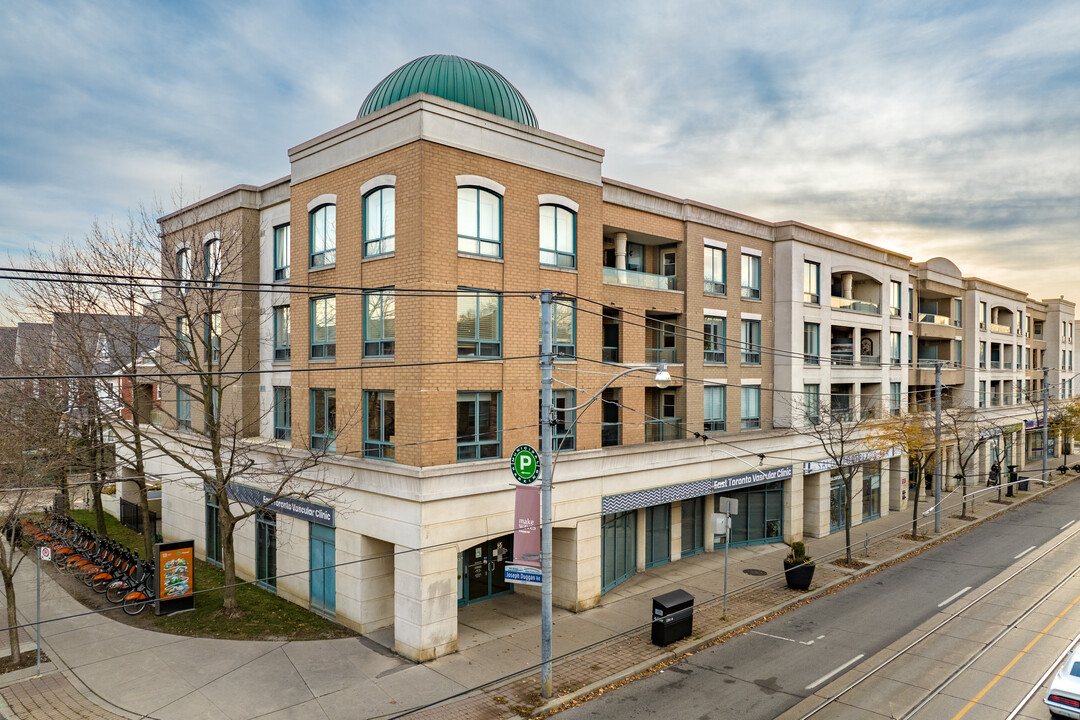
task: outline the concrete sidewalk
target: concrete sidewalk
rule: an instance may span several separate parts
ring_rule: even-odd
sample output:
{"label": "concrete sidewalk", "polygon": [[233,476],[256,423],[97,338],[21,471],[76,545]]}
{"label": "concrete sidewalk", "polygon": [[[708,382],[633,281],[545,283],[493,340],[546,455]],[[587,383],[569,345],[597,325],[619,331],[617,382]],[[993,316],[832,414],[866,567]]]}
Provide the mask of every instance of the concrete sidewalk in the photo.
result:
{"label": "concrete sidewalk", "polygon": [[[393,637],[390,629],[359,638],[297,642],[262,642],[188,638],[129,627],[111,618],[109,613],[84,615],[42,625],[42,637],[54,678],[25,680],[31,670],[0,677],[7,708],[0,706],[0,714],[21,717],[151,717],[163,720],[186,719],[308,718],[333,720],[392,716],[462,694],[410,717],[501,718],[540,706],[538,672],[522,672],[539,662],[539,602],[514,594],[464,607],[459,612],[459,652],[418,666],[397,656],[381,645]],[[560,701],[650,667],[809,595],[788,590],[779,571],[787,546],[775,544],[733,549],[729,554],[727,615],[722,614],[724,552],[706,553],[640,573],[605,595],[599,607],[577,614],[555,609],[553,647],[556,656],[588,648],[556,663],[554,675]],[[668,649],[651,646],[648,629],[652,597],[678,587],[696,597],[695,634],[689,641]],[[891,514],[852,529],[856,559],[878,565],[922,546],[897,537],[910,528],[910,510]],[[855,572],[829,563],[844,549],[843,532],[808,542],[808,549],[818,563],[811,595],[845,581]],[[42,573],[42,619],[80,615],[87,610]],[[34,565],[25,561],[19,573],[20,614],[31,621],[34,609]],[[950,517],[959,510],[946,503],[942,516],[942,535],[971,524]],[[984,519],[1011,506],[982,503],[976,513]],[[876,536],[868,558],[860,542],[866,535]],[[84,714],[72,714],[71,703],[82,696]],[[1048,491],[1035,484],[1020,502]],[[55,699],[67,712],[50,714],[48,703]],[[920,522],[920,532],[932,530],[932,515]]]}

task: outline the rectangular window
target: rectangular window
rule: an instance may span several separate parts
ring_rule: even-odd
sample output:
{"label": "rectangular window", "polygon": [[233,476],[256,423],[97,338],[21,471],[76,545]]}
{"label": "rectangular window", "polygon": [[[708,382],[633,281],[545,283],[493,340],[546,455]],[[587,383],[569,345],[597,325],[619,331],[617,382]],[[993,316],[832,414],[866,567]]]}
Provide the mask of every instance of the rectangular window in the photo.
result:
{"label": "rectangular window", "polygon": [[809,425],[814,425],[820,422],[820,384],[804,384],[803,399],[803,408],[805,421]]}
{"label": "rectangular window", "polygon": [[210,364],[220,363],[221,347],[222,321],[222,313],[219,311],[206,314],[204,318],[204,361]]}
{"label": "rectangular window", "polygon": [[176,255],[177,275],[177,279],[180,280],[179,291],[180,295],[185,295],[189,288],[191,276],[191,257],[187,248],[178,251]]}
{"label": "rectangular window", "polygon": [[540,264],[568,268],[576,268],[576,214],[564,207],[553,205],[543,205],[539,207],[540,223]]}
{"label": "rectangular window", "polygon": [[987,385],[986,381],[979,381],[979,408],[986,407],[986,391]]}
{"label": "rectangular window", "polygon": [[[575,407],[576,394],[574,390],[564,389],[552,391],[552,431],[553,451],[558,452],[562,450],[575,450],[575,430],[574,425],[575,411],[569,409]],[[544,423],[542,412],[539,416],[540,423]]]}
{"label": "rectangular window", "polygon": [[954,327],[962,327],[963,317],[963,304],[961,299],[953,299],[953,310],[952,323]]}
{"label": "rectangular window", "polygon": [[985,330],[987,327],[987,302],[979,302],[979,328]]}
{"label": "rectangular window", "polygon": [[291,387],[275,386],[273,390],[273,396],[274,408],[273,412],[274,428],[274,439],[279,440],[291,440]]}
{"label": "rectangular window", "polygon": [[809,365],[820,365],[820,325],[817,323],[810,323],[804,323],[804,364]]}
{"label": "rectangular window", "polygon": [[392,357],[395,353],[395,296],[391,288],[386,291],[364,294],[364,357]]}
{"label": "rectangular window", "polygon": [[315,359],[336,358],[336,296],[326,296],[311,300],[310,322],[311,326],[311,339],[310,358]]}
{"label": "rectangular window", "polygon": [[726,249],[705,246],[704,251],[704,292],[722,295],[726,294]]}
{"label": "rectangular window", "polygon": [[760,397],[761,389],[759,385],[741,386],[741,430],[748,430],[757,429],[761,427],[760,407]]}
{"label": "rectangular window", "polygon": [[952,363],[953,367],[960,367],[963,363],[963,340],[953,340],[953,354]]}
{"label": "rectangular window", "polygon": [[216,428],[220,422],[220,403],[222,388],[215,386],[209,387],[209,394],[210,402],[208,407],[204,405],[204,434],[210,435],[211,429]]}
{"label": "rectangular window", "polygon": [[646,318],[646,363],[653,363],[663,362],[672,363],[677,362],[676,328],[673,322],[666,322],[659,318]]}
{"label": "rectangular window", "polygon": [[761,259],[759,256],[742,254],[741,291],[742,298],[757,299],[761,299]]}
{"label": "rectangular window", "polygon": [[986,359],[987,343],[984,341],[979,341],[979,365],[980,369],[984,369],[987,367],[986,363]]}
{"label": "rectangular window", "polygon": [[750,320],[742,319],[741,324],[742,356],[742,364],[747,365],[756,365],[761,363],[760,342],[761,344],[761,324],[759,320]]}
{"label": "rectangular window", "polygon": [[178,429],[191,431],[191,397],[190,386],[186,385],[179,385],[177,388],[177,407],[176,411],[177,425]]}
{"label": "rectangular window", "polygon": [[820,304],[820,264],[815,262],[808,261],[804,261],[804,302],[817,305]]}
{"label": "rectangular window", "polygon": [[370,458],[393,461],[395,457],[395,403],[393,391],[366,391],[364,395],[365,409],[365,433],[364,456]]}
{"label": "rectangular window", "polygon": [[913,318],[914,304],[914,289],[909,286],[908,293],[908,319],[910,322]]}
{"label": "rectangular window", "polygon": [[459,187],[458,192],[458,251],[465,253],[493,257],[501,257],[501,232],[502,198],[498,195],[477,187]]}
{"label": "rectangular window", "polygon": [[265,510],[259,510],[256,515],[256,580],[258,585],[269,590],[275,590],[277,576],[276,559],[276,513]]}
{"label": "rectangular window", "polygon": [[901,365],[901,342],[902,340],[900,332],[890,332],[890,359],[892,365]]}
{"label": "rectangular window", "polygon": [[724,432],[726,428],[726,386],[718,385],[706,385],[704,389],[704,430],[708,432]]}
{"label": "rectangular window", "polygon": [[289,280],[290,276],[290,225],[286,224],[274,228],[273,232],[274,238],[273,243],[274,265],[274,282],[281,282]]}
{"label": "rectangular window", "polygon": [[290,306],[274,306],[274,358],[274,362],[289,362],[291,353],[290,320]]}
{"label": "rectangular window", "polygon": [[726,317],[719,317],[707,316],[704,320],[704,362],[709,363],[726,363]]}
{"label": "rectangular window", "polygon": [[458,392],[457,397],[457,458],[459,462],[491,458],[501,457],[499,412],[500,394],[496,392]]}
{"label": "rectangular window", "polygon": [[332,389],[311,389],[311,449],[333,453],[336,449],[336,391]]}
{"label": "rectangular window", "polygon": [[395,248],[395,188],[388,186],[379,188],[367,194],[364,198],[364,256],[369,257],[386,254],[393,253]]}
{"label": "rectangular window", "polygon": [[457,306],[457,357],[499,357],[501,353],[501,295],[479,291],[470,291],[459,287]]}
{"label": "rectangular window", "polygon": [[222,562],[222,547],[219,524],[219,507],[216,496],[212,493],[206,493],[206,505],[205,509],[206,527],[206,561],[220,567]]}
{"label": "rectangular window", "polygon": [[575,301],[558,299],[552,303],[553,345],[552,351],[557,355],[572,357],[576,355],[576,312]]}
{"label": "rectangular window", "polygon": [[179,363],[189,363],[193,358],[193,339],[191,335],[190,324],[187,317],[181,316],[176,319],[176,343],[177,349],[176,358]]}
{"label": "rectangular window", "polygon": [[900,382],[892,382],[890,385],[890,409],[892,414],[897,416],[901,414],[902,402],[902,387]]}
{"label": "rectangular window", "polygon": [[336,206],[331,204],[314,209],[310,215],[310,235],[311,239],[310,254],[310,267],[316,268],[335,264],[336,252]]}
{"label": "rectangular window", "polygon": [[902,313],[902,283],[895,281],[890,281],[890,313],[892,317],[901,317]]}

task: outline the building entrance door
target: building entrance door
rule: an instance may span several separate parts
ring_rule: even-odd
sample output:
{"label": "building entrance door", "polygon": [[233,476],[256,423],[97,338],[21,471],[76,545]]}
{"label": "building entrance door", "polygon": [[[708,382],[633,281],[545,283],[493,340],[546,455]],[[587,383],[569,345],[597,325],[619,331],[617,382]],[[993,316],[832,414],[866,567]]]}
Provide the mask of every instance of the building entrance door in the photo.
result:
{"label": "building entrance door", "polygon": [[334,528],[328,527],[310,522],[309,556],[310,572],[309,578],[311,610],[333,617],[336,603],[335,570],[335,537]]}
{"label": "building entrance door", "polygon": [[508,593],[513,591],[513,585],[504,580],[505,565],[513,560],[513,535],[509,534],[482,542],[459,554],[459,577],[458,600],[459,606]]}
{"label": "building entrance door", "polygon": [[847,504],[844,481],[840,478],[832,478],[830,485],[830,533],[844,530],[846,523],[846,518],[849,511]]}

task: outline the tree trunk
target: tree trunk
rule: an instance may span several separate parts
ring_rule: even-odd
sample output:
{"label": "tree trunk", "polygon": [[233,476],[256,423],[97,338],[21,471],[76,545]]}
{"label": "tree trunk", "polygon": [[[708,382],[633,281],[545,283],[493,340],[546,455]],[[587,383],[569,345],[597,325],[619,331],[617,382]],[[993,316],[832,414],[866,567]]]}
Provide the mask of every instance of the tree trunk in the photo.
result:
{"label": "tree trunk", "polygon": [[[9,644],[11,652],[11,662],[16,664],[21,658],[21,651],[18,627],[19,624],[16,611],[16,600],[13,573],[5,569],[0,572],[3,578],[7,610],[7,619],[9,639]],[[1,553],[7,551],[0,548]]]}
{"label": "tree trunk", "polygon": [[[227,514],[219,508],[219,531],[221,535],[222,553],[222,565],[224,573],[224,595],[223,610],[227,616],[237,616],[240,612],[237,596],[234,549],[234,536],[235,524]],[[226,503],[221,503],[223,508]]]}
{"label": "tree trunk", "polygon": [[921,468],[917,468],[918,471],[915,475],[916,481],[911,487],[913,488],[912,507],[913,507],[911,535],[913,539],[918,537],[917,527],[919,512],[919,492],[923,481]]}
{"label": "tree trunk", "polygon": [[101,537],[108,537],[107,528],[103,506],[102,497],[102,489],[103,483],[96,480],[91,484],[91,488],[96,526],[96,533]]}
{"label": "tree trunk", "polygon": [[853,493],[854,471],[846,478],[845,485],[845,490],[847,497],[846,501],[845,526],[846,561],[849,565],[852,561],[852,552],[851,529],[853,506]]}
{"label": "tree trunk", "polygon": [[[966,473],[961,469],[962,478],[961,482],[962,496],[962,518],[968,518],[967,505],[967,490]],[[974,508],[974,502],[972,499],[972,511]]]}
{"label": "tree trunk", "polygon": [[139,494],[139,507],[143,531],[144,551],[144,558],[149,558],[153,557],[153,548],[155,536],[155,528],[151,526],[150,519],[150,514],[148,502],[148,494],[145,479],[137,481],[137,486]]}

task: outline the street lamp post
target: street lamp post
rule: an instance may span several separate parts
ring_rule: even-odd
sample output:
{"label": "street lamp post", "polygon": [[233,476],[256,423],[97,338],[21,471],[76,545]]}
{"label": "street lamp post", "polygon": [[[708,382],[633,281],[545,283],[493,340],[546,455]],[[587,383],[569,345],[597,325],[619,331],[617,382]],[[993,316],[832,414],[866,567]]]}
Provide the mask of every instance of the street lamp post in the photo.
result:
{"label": "street lamp post", "polygon": [[[552,401],[553,339],[552,310],[554,291],[544,290],[540,293],[541,311],[541,451],[540,455],[541,489],[541,694],[546,700],[552,696],[552,649],[552,475],[553,471],[552,446]],[[564,411],[581,411],[574,418],[574,425],[585,410],[600,397],[605,390],[619,378],[647,368],[633,367],[622,371],[612,377],[587,402]],[[671,378],[665,363],[661,362],[657,367],[654,379],[656,386],[662,389],[670,386]]]}

